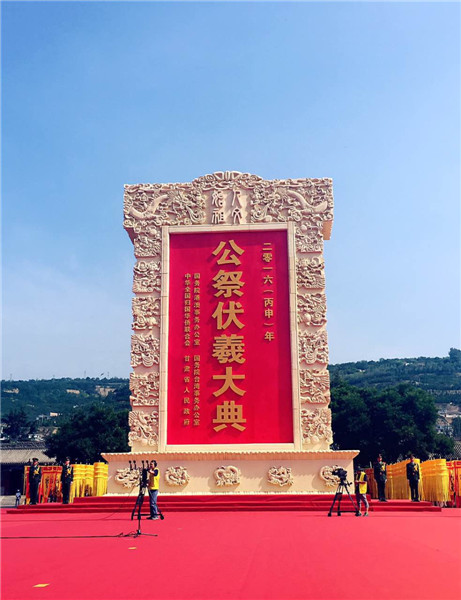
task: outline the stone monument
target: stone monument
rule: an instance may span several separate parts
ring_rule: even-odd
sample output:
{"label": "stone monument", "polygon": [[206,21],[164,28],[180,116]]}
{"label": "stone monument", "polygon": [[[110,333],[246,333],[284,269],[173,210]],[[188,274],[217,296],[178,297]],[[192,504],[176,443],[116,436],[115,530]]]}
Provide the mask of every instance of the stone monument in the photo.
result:
{"label": "stone monument", "polygon": [[126,493],[134,481],[127,461],[156,458],[162,471],[160,493],[183,494],[235,493],[332,493],[337,482],[331,470],[338,465],[352,473],[352,461],[358,451],[333,451],[329,387],[323,242],[330,237],[333,218],[332,179],[265,180],[256,175],[236,172],[218,172],[187,183],[125,185],[124,225],[134,245],[133,315],[131,355],[129,441],[131,453],[105,453],[109,466],[109,493]]}

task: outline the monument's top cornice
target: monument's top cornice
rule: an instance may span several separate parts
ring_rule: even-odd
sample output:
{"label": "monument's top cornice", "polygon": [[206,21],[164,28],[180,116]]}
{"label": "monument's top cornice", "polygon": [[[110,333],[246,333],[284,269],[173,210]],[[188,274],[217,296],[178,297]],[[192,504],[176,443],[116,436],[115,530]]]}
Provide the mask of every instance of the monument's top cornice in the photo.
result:
{"label": "monument's top cornice", "polygon": [[150,183],[125,185],[124,225],[133,241],[139,235],[151,235],[154,228],[165,226],[218,224],[237,225],[253,223],[266,223],[295,222],[300,234],[308,228],[319,228],[324,239],[329,239],[333,220],[333,193],[332,178],[309,178],[265,180],[258,175],[233,171],[221,171],[201,176],[188,183]]}

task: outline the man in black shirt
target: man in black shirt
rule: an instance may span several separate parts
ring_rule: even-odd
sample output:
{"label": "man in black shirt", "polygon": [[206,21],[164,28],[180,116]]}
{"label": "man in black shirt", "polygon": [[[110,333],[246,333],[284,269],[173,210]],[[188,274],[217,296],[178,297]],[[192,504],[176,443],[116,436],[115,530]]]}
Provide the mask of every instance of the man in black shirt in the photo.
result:
{"label": "man in black shirt", "polygon": [[373,468],[374,470],[374,478],[377,484],[379,501],[386,503],[385,486],[387,479],[386,463],[382,460],[382,456],[383,455],[379,454]]}
{"label": "man in black shirt", "polygon": [[70,464],[70,458],[66,457],[65,463],[62,468],[61,478],[62,492],[62,500],[63,504],[68,504],[70,496],[71,485],[73,481],[73,468]]}
{"label": "man in black shirt", "polygon": [[419,484],[420,474],[419,465],[415,461],[413,455],[410,455],[410,462],[406,466],[406,475],[409,482],[411,493],[411,500],[415,502],[419,502]]}
{"label": "man in black shirt", "polygon": [[29,470],[29,480],[30,502],[31,505],[36,505],[38,502],[38,492],[41,479],[41,469],[37,458],[33,458],[33,463]]}

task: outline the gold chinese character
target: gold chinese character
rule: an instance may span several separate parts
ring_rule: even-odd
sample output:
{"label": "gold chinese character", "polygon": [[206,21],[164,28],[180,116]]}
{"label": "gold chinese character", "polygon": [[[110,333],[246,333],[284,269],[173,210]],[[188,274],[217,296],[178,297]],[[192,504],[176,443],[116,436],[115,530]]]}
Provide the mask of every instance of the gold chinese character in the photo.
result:
{"label": "gold chinese character", "polygon": [[274,314],[272,309],[269,308],[264,311],[264,315],[269,318],[273,316],[273,314]]}
{"label": "gold chinese character", "polygon": [[234,334],[227,336],[224,334],[220,336],[215,336],[212,356],[218,359],[219,363],[224,364],[230,362],[236,362],[241,364],[246,360],[243,358],[244,346],[243,336],[239,336]]}
{"label": "gold chinese character", "polygon": [[[217,329],[221,330],[223,329],[227,329],[232,322],[240,329],[244,328],[244,324],[240,322],[236,315],[238,314],[242,314],[244,311],[240,302],[229,301],[229,309],[223,309],[224,303],[219,301],[218,306],[212,316],[212,317],[217,319]],[[229,315],[227,319],[223,324],[223,314]]]}
{"label": "gold chinese character", "polygon": [[274,302],[273,298],[264,298],[264,307],[272,307]]}
{"label": "gold chinese character", "polygon": [[218,290],[215,296],[219,298],[223,293],[225,298],[229,298],[233,293],[238,296],[242,296],[244,294],[240,289],[245,283],[241,281],[242,271],[234,272],[230,271],[228,272],[220,270],[212,280],[216,282],[212,286]]}
{"label": "gold chinese character", "polygon": [[188,415],[190,414],[190,409],[188,408],[184,408],[183,410],[183,414]]}
{"label": "gold chinese character", "polygon": [[275,334],[271,331],[267,331],[264,336],[264,339],[270,341],[274,340],[275,336]]}
{"label": "gold chinese character", "polygon": [[246,423],[246,419],[243,418],[243,405],[235,405],[235,401],[225,401],[222,405],[217,405],[217,418],[213,419],[213,423],[218,423],[220,424],[214,427],[215,431],[219,431],[227,427],[228,424],[242,432],[246,428],[239,423]]}
{"label": "gold chinese character", "polygon": [[[221,265],[224,264],[230,264],[239,265],[242,263],[234,253],[229,257],[231,250],[227,248],[225,250],[224,248],[227,242],[221,241],[217,248],[211,253],[216,256],[224,249],[223,255],[217,260],[217,264]],[[229,244],[234,251],[239,255],[243,254],[244,250],[239,247],[233,240],[229,240]]]}
{"label": "gold chinese character", "polygon": [[183,425],[188,425],[190,424],[190,420],[188,419],[184,419],[183,421]]}
{"label": "gold chinese character", "polygon": [[263,280],[263,284],[267,284],[271,285],[273,282],[273,276],[269,275],[265,275]]}
{"label": "gold chinese character", "polygon": [[245,390],[240,389],[234,384],[234,380],[240,380],[245,379],[245,375],[234,375],[232,372],[232,367],[226,367],[226,371],[225,375],[213,375],[213,379],[223,379],[224,382],[221,388],[213,393],[216,398],[226,392],[229,388],[237,394],[241,396],[245,394]]}
{"label": "gold chinese character", "polygon": [[268,263],[272,261],[272,257],[273,257],[272,253],[268,252],[263,252],[262,258],[264,262]]}

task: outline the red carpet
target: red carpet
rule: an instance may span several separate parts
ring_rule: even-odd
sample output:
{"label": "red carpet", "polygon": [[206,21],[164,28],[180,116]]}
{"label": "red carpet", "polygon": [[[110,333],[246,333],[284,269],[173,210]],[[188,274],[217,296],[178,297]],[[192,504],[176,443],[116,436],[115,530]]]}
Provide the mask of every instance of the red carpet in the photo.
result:
{"label": "red carpet", "polygon": [[[366,519],[347,514],[330,518],[320,512],[166,512],[164,521],[142,521],[143,532],[158,533],[158,537],[123,538],[109,537],[80,538],[71,536],[113,536],[135,530],[136,522],[130,521],[127,514],[38,514],[34,512],[12,515],[2,511],[2,536],[17,539],[2,539],[2,599],[106,600],[151,599],[169,600],[298,599],[327,600],[458,600],[461,596],[460,569],[461,509],[446,509],[438,513],[424,512],[417,514],[376,512]],[[21,536],[68,536],[42,539],[21,539]],[[40,589],[36,584],[49,584]]]}

